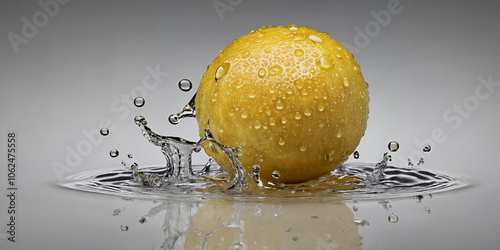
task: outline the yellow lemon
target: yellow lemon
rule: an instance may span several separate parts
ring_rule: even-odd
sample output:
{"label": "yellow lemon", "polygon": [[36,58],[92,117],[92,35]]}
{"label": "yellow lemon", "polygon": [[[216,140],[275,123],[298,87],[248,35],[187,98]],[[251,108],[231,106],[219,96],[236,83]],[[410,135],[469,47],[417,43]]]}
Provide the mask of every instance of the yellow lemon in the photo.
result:
{"label": "yellow lemon", "polygon": [[[215,140],[226,146],[242,148],[240,160],[245,170],[250,173],[253,165],[259,165],[261,170],[260,175],[264,185],[282,183],[298,183],[310,180],[326,174],[341,165],[356,148],[365,132],[368,118],[368,87],[352,54],[327,34],[309,28],[292,25],[286,27],[263,27],[234,41],[220,52],[202,77],[195,101],[196,105],[196,115],[201,137],[208,125]],[[212,147],[204,146],[205,151],[224,167],[231,170],[229,161]]]}

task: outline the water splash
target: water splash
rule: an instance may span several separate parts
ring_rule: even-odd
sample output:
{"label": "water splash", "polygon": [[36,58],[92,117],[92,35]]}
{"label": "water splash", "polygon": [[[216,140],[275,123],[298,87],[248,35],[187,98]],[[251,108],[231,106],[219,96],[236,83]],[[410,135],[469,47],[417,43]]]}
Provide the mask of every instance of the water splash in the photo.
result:
{"label": "water splash", "polygon": [[192,142],[179,137],[165,136],[160,135],[152,131],[147,125],[146,119],[142,116],[136,116],[134,120],[141,130],[143,135],[148,141],[154,145],[161,147],[161,150],[165,157],[166,163],[165,175],[160,177],[163,179],[191,179],[194,175],[192,170],[191,157],[193,152],[198,152],[202,149],[198,142]]}
{"label": "water splash", "polygon": [[[197,184],[196,187],[210,187],[216,184],[207,182],[206,177],[215,176],[211,173],[210,164],[195,174],[192,168],[192,156],[193,152],[200,152],[204,143],[210,143],[210,147],[214,147],[225,155],[233,167],[234,175],[231,179],[228,190],[232,190],[241,191],[245,189],[246,179],[246,175],[238,159],[241,149],[233,147],[228,147],[221,144],[214,139],[211,133],[208,125],[203,138],[196,142],[192,142],[179,137],[167,136],[160,135],[152,131],[147,125],[146,119],[142,116],[138,116],[133,119],[141,130],[144,137],[153,144],[160,147],[166,161],[165,174],[162,176],[140,172],[134,173],[135,179],[151,186],[160,186],[162,181],[167,182],[171,182],[175,180],[181,180],[176,182],[177,185],[181,185],[187,182],[190,185]],[[224,171],[217,171],[215,175],[219,174]]]}
{"label": "water splash", "polygon": [[384,179],[384,172],[388,165],[388,161],[390,161],[390,156],[386,151],[383,156],[381,160],[376,164],[374,169],[372,173],[366,179],[365,183],[366,187],[372,187],[377,185],[381,182],[380,181]]}
{"label": "water splash", "polygon": [[169,116],[169,122],[174,125],[177,125],[183,118],[188,117],[194,117],[196,116],[195,105],[196,94],[194,94],[194,95],[191,99],[188,104],[185,105],[181,112],[177,113],[178,114],[173,114]]}
{"label": "water splash", "polygon": [[[386,152],[377,164],[361,163],[346,163],[323,177],[300,184],[285,184],[264,186],[260,178],[260,166],[255,165],[250,173],[246,173],[239,160],[241,149],[224,145],[215,140],[210,131],[209,123],[203,137],[197,142],[189,141],[179,137],[159,135],[148,127],[146,119],[142,116],[137,116],[133,119],[145,138],[154,145],[160,147],[166,161],[165,166],[140,167],[135,161],[128,169],[121,169],[110,171],[98,171],[71,176],[63,186],[86,191],[113,194],[128,197],[152,197],[162,199],[168,197],[182,198],[187,194],[190,198],[229,193],[234,197],[278,197],[282,198],[291,197],[336,197],[343,200],[347,197],[359,199],[381,199],[391,197],[405,197],[420,194],[439,192],[463,187],[468,185],[468,180],[461,176],[457,175],[411,168],[388,166],[392,156]],[[216,164],[211,160],[204,165],[192,165],[192,154],[201,151],[202,147],[208,147],[224,155],[233,168],[231,172]],[[173,124],[179,123],[184,117],[195,117],[195,94],[182,111],[169,117],[169,121]],[[399,144],[395,141],[391,141],[388,146],[390,152],[398,151]],[[118,157],[118,150],[112,150],[109,154],[113,157]],[[280,172],[276,171],[271,176],[276,179],[280,179]],[[359,158],[359,152],[355,152],[354,159]],[[248,182],[248,177],[252,178],[254,182]],[[303,143],[303,151],[308,150]],[[418,165],[424,164],[422,158]]]}

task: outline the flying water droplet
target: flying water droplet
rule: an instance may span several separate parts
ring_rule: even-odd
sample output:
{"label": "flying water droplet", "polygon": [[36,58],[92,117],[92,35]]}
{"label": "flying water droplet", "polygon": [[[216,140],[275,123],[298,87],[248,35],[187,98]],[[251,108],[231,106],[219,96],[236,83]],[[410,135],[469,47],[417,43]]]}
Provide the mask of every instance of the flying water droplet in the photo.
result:
{"label": "flying water droplet", "polygon": [[147,218],[145,217],[140,217],[139,219],[139,223],[143,224],[147,222]]}
{"label": "flying water droplet", "polygon": [[125,225],[121,225],[120,227],[121,231],[128,231],[129,227]]}
{"label": "flying water droplet", "polygon": [[142,97],[136,97],[133,102],[135,103],[133,104],[137,107],[141,107],[144,106],[145,102],[145,99]]}
{"label": "flying water droplet", "polygon": [[391,152],[396,152],[399,148],[399,143],[396,141],[391,141],[390,143],[389,141],[388,148]]}
{"label": "flying water droplet", "polygon": [[353,154],[354,158],[357,159],[359,158],[359,152],[357,151],[356,150]]}
{"label": "flying water droplet", "polygon": [[100,134],[103,136],[107,136],[109,133],[109,129],[107,128],[101,128],[100,130]]}
{"label": "flying water droplet", "polygon": [[431,146],[430,145],[427,145],[423,148],[423,152],[430,152],[431,150]]}
{"label": "flying water droplet", "polygon": [[113,212],[113,216],[116,216],[120,214],[121,213],[121,209],[115,209]]}
{"label": "flying water droplet", "polygon": [[413,167],[414,165],[411,160],[412,159],[408,159],[408,165],[409,167]]}
{"label": "flying water droplet", "polygon": [[118,156],[119,155],[119,151],[116,149],[112,149],[109,154],[110,156],[114,158]]}
{"label": "flying water droplet", "polygon": [[417,164],[417,165],[421,165],[424,164],[424,159],[422,158],[420,158]]}
{"label": "flying water droplet", "polygon": [[127,156],[130,160],[131,158],[132,160],[133,156],[132,154],[128,154]]}
{"label": "flying water droplet", "polygon": [[191,90],[193,86],[190,80],[188,79],[181,79],[178,83],[178,85],[179,89],[186,92]]}
{"label": "flying water droplet", "polygon": [[390,216],[389,214],[388,220],[389,222],[394,223],[398,222],[399,219],[397,215],[395,214],[391,214]]}

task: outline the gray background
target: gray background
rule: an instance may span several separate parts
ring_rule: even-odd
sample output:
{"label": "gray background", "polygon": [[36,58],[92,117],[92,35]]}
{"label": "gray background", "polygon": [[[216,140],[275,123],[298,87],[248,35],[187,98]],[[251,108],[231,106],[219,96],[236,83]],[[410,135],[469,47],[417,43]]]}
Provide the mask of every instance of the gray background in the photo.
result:
{"label": "gray background", "polygon": [[[434,130],[441,129],[442,142],[431,141],[432,151],[425,155],[425,167],[469,175],[475,183],[472,188],[426,198],[422,202],[433,211],[427,215],[412,198],[392,201],[392,208],[384,209],[376,202],[362,202],[354,215],[372,222],[359,228],[365,249],[497,249],[500,245],[498,211],[500,207],[498,195],[499,127],[500,87],[483,88],[480,78],[500,83],[500,61],[499,4],[493,1],[400,1],[398,10],[385,25],[376,24],[362,44],[358,30],[364,31],[377,20],[372,14],[387,10],[389,1],[140,1],[70,1],[47,14],[37,1],[8,1],[0,2],[0,106],[1,110],[0,141],[1,161],[5,162],[7,132],[14,129],[18,134],[18,243],[12,244],[5,239],[6,209],[6,166],[1,164],[0,245],[2,249],[148,249],[159,247],[164,236],[161,230],[162,220],[150,220],[146,225],[138,225],[136,218],[154,206],[150,201],[123,201],[118,198],[70,191],[55,187],[60,180],[53,166],[67,165],[66,171],[58,173],[61,178],[83,171],[119,166],[129,152],[140,165],[158,165],[164,162],[158,149],[146,142],[132,120],[137,113],[145,116],[156,132],[197,140],[197,125],[193,119],[184,121],[181,126],[171,126],[167,120],[169,114],[178,112],[192,96],[204,71],[221,49],[237,38],[263,26],[296,24],[327,32],[334,38],[351,49],[370,87],[370,117],[366,134],[359,147],[360,161],[377,162],[391,140],[397,140],[402,147],[394,156],[394,164],[406,165],[407,159],[421,153],[421,142],[429,143]],[[15,49],[9,38],[12,34],[23,35],[24,18],[32,22],[38,16],[38,30]],[[157,86],[143,93],[138,92],[150,68],[161,71]],[[84,134],[96,132],[102,119],[110,121],[112,130],[106,138],[94,136],[95,144]],[[69,152],[84,144],[91,146],[81,160],[71,166],[66,162]],[[177,82],[182,78],[190,78],[195,88],[188,93],[177,90]],[[146,105],[140,109],[129,105],[137,92],[146,98]],[[387,215],[394,212],[406,219],[394,224],[387,223]],[[135,231],[121,232],[118,227],[122,222],[137,226]],[[118,218],[111,215],[115,208],[126,208],[127,213]],[[114,148],[120,151],[120,157],[111,159],[107,153]],[[214,4],[224,3],[228,11],[217,10]],[[197,163],[204,163],[204,156],[196,156]],[[479,99],[476,93],[477,87],[485,97]],[[463,105],[463,113],[458,112],[457,105]]]}

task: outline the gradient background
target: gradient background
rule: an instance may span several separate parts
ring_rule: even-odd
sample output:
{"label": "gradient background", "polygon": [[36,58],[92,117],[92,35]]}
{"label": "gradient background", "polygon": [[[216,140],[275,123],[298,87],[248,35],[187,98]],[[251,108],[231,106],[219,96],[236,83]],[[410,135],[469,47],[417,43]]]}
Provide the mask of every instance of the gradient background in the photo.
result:
{"label": "gradient background", "polygon": [[[434,129],[442,129],[446,140],[433,144],[431,152],[425,155],[425,167],[455,172],[470,176],[475,182],[474,187],[427,198],[420,202],[433,211],[429,214],[412,198],[391,201],[392,206],[386,210],[376,202],[360,202],[355,216],[371,222],[359,228],[365,249],[497,249],[500,244],[499,196],[500,128],[500,86],[494,87],[483,100],[476,99],[476,88],[481,85],[480,77],[500,83],[500,35],[498,31],[500,4],[493,1],[399,1],[399,14],[392,14],[388,24],[372,31],[372,36],[361,45],[357,31],[374,24],[375,18],[371,13],[387,10],[389,1],[225,1],[71,1],[58,7],[38,29],[16,52],[8,37],[10,32],[21,35],[25,18],[31,21],[45,11],[37,1],[6,1],[0,2],[0,129],[0,161],[6,162],[7,131],[18,131],[18,216],[17,241],[14,245],[6,240],[6,163],[0,169],[0,249],[152,249],[160,246],[164,236],[160,220],[152,220],[141,226],[136,219],[155,205],[148,201],[125,201],[118,198],[65,190],[55,186],[60,181],[53,167],[57,162],[66,165],[67,152],[88,140],[84,133],[99,130],[101,119],[111,121],[112,132],[105,138],[97,137],[88,154],[60,177],[88,170],[118,167],[130,152],[141,166],[164,164],[164,159],[159,150],[144,140],[133,122],[134,115],[143,114],[156,132],[197,140],[197,126],[193,118],[176,127],[168,123],[168,115],[178,112],[193,94],[204,71],[221,49],[237,38],[263,26],[296,24],[326,32],[344,45],[349,45],[370,87],[370,117],[366,134],[358,148],[361,161],[377,162],[391,139],[398,141],[402,147],[394,156],[394,164],[405,165],[414,152],[421,152],[420,141],[428,143]],[[164,72],[156,88],[140,94],[147,100],[143,108],[128,106],[148,73],[147,67]],[[183,78],[189,78],[195,86],[191,92],[180,92],[176,83]],[[401,222],[393,224],[386,221],[390,213],[398,213]],[[470,108],[460,115],[454,111],[455,105],[465,105]],[[127,208],[122,217],[112,217],[115,208]],[[114,148],[120,150],[121,156],[113,159],[107,153]],[[227,11],[218,13],[213,3],[225,4]],[[132,226],[130,231],[122,232],[118,227],[125,222]],[[196,156],[197,163],[204,163],[204,156]]]}

